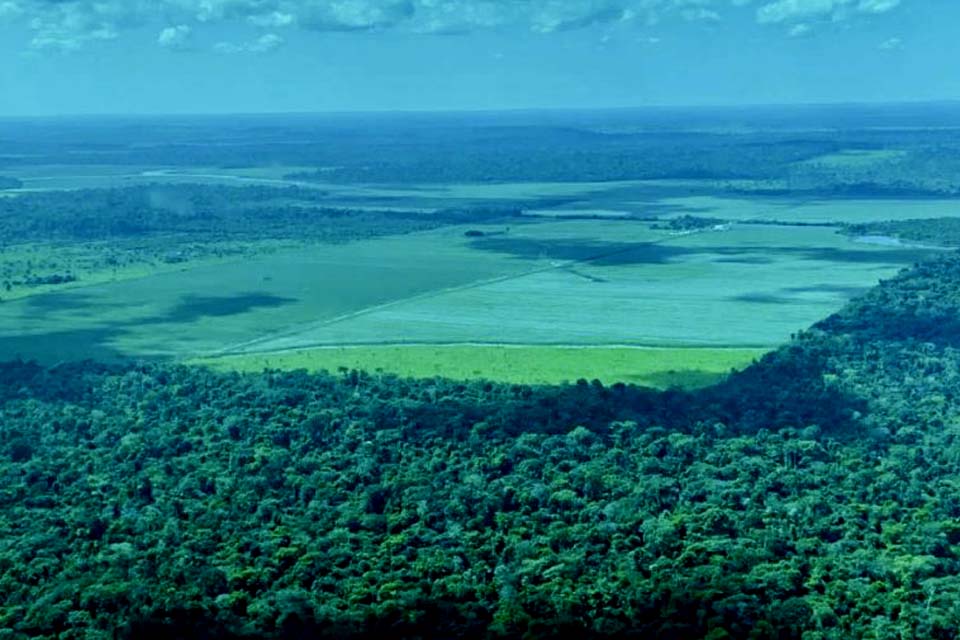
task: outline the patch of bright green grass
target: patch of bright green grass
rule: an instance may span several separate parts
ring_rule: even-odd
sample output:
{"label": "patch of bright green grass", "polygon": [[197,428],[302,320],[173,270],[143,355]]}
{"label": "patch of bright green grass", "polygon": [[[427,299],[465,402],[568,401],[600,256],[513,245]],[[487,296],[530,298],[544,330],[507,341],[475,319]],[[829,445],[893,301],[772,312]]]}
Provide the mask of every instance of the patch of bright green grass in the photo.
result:
{"label": "patch of bright green grass", "polygon": [[883,162],[901,159],[907,155],[906,150],[884,149],[873,150],[863,149],[846,149],[835,153],[827,154],[799,162],[800,165],[809,165],[839,168],[857,168],[868,167]]}
{"label": "patch of bright green grass", "polygon": [[266,369],[306,369],[310,371],[352,369],[383,372],[412,377],[442,377],[454,379],[486,379],[501,382],[535,384],[553,384],[580,379],[598,379],[607,384],[622,382],[658,388],[676,387],[695,388],[718,382],[733,369],[743,368],[764,353],[766,349],[732,348],[656,348],[605,346],[578,347],[556,346],[464,345],[392,345],[335,347],[198,359],[192,362],[223,370],[257,372]]}

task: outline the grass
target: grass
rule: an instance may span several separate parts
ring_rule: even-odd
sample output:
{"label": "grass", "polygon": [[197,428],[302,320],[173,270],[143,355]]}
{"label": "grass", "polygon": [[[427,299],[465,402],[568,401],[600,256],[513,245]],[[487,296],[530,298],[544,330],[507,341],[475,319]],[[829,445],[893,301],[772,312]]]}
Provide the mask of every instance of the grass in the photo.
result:
{"label": "grass", "polygon": [[[180,359],[199,356],[253,354],[327,346],[403,344],[487,344],[548,345],[766,348],[838,309],[846,299],[916,260],[923,252],[858,244],[825,228],[735,226],[729,230],[676,236],[637,221],[560,220],[514,223],[505,235],[502,223],[481,228],[495,234],[476,239],[464,237],[465,227],[450,227],[422,233],[301,249],[289,249],[243,259],[55,292],[0,303],[0,357],[23,357],[55,362],[67,358],[168,357]],[[581,367],[582,352],[570,365]],[[688,369],[672,365],[657,371]]]}
{"label": "grass", "polygon": [[527,262],[465,249],[463,229],[442,229],[430,232],[276,252],[218,264],[189,265],[180,270],[4,301],[0,306],[0,357],[32,357],[42,352],[45,360],[58,360],[61,352],[80,357],[129,356],[178,356],[214,351],[229,345],[254,340],[263,335],[347,317],[361,311],[528,270],[533,267]]}
{"label": "grass", "polygon": [[736,226],[727,231],[670,236],[636,222],[569,221],[516,228],[508,237],[495,239],[485,252],[550,266],[511,277],[372,309],[348,318],[322,322],[261,341],[257,351],[278,351],[305,347],[376,343],[617,344],[682,347],[761,347],[786,341],[790,335],[837,310],[850,297],[921,258],[926,253],[857,244],[827,228]]}
{"label": "grass", "polygon": [[674,387],[695,388],[718,382],[732,369],[745,367],[764,353],[764,349],[594,347],[474,345],[405,345],[320,348],[267,354],[255,354],[199,359],[192,362],[223,370],[255,372],[265,369],[305,369],[310,371],[350,369],[377,371],[411,377],[442,377],[454,379],[486,379],[500,382],[534,384],[555,384],[580,379],[598,379],[607,384],[622,382],[658,388]]}
{"label": "grass", "polygon": [[[110,283],[141,279],[160,274],[182,272],[186,269],[236,262],[250,257],[298,247],[303,244],[289,241],[227,242],[204,243],[198,256],[190,256],[189,264],[164,261],[164,257],[176,243],[167,244],[162,236],[146,240],[129,241],[124,245],[109,242],[55,243],[32,243],[6,246],[0,249],[0,283],[9,282],[11,286],[0,291],[0,300],[10,301],[47,293],[61,293],[69,290]],[[71,274],[77,279],[72,282],[53,285],[28,285],[24,282],[31,276],[48,276],[58,274]],[[105,259],[111,255],[115,257],[112,263]],[[185,248],[197,252],[194,245]]]}
{"label": "grass", "polygon": [[810,165],[837,168],[863,168],[872,166],[879,163],[901,159],[907,155],[907,151],[894,149],[846,149],[835,153],[827,154],[799,162],[799,165]]}
{"label": "grass", "polygon": [[816,199],[761,197],[721,197],[708,195],[661,198],[656,205],[667,210],[666,217],[685,215],[691,215],[741,221],[757,220],[829,224],[875,222],[879,221],[960,216],[960,199],[902,199],[887,198],[879,199]]}

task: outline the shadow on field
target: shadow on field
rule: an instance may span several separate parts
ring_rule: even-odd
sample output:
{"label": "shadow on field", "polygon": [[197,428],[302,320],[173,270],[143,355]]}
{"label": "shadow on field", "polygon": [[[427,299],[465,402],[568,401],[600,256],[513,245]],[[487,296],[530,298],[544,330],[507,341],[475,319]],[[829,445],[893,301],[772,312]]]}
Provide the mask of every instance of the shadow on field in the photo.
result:
{"label": "shadow on field", "polygon": [[806,301],[796,298],[787,297],[765,292],[755,292],[732,296],[726,299],[733,301],[745,303],[758,304],[783,305],[796,304],[800,303],[805,305]]}
{"label": "shadow on field", "polygon": [[637,376],[628,376],[628,382],[657,389],[677,389],[695,390],[711,386],[723,381],[729,374],[697,369],[683,369],[679,370],[664,370]]}
{"label": "shadow on field", "polygon": [[507,237],[490,237],[474,240],[468,244],[473,249],[509,255],[524,259],[543,259],[588,261],[597,266],[618,266],[636,264],[666,264],[685,257],[698,255],[722,256],[716,260],[771,259],[757,254],[764,254],[813,261],[847,263],[878,263],[911,265],[927,256],[929,252],[907,249],[893,249],[884,251],[834,248],[830,247],[754,246],[717,246],[689,247],[654,243],[587,240],[513,238]]}
{"label": "shadow on field", "polygon": [[24,298],[23,303],[29,313],[42,315],[62,313],[74,313],[79,312],[85,315],[95,315],[106,310],[127,307],[124,303],[106,301],[101,297],[81,291],[71,291],[67,292],[57,292],[34,295]]}
{"label": "shadow on field", "polygon": [[[186,295],[162,314],[143,317],[112,318],[110,311],[120,309],[137,310],[136,306],[123,303],[105,302],[101,298],[80,292],[41,294],[24,300],[20,303],[32,320],[30,333],[0,335],[0,360],[25,359],[50,364],[62,361],[93,359],[105,362],[117,362],[125,359],[149,357],[125,352],[116,346],[118,341],[146,326],[188,324],[204,318],[221,318],[241,315],[252,311],[279,307],[296,302],[296,299],[276,296],[260,292],[251,292],[230,296],[204,296]],[[70,328],[72,321],[82,320],[84,327]]]}
{"label": "shadow on field", "polygon": [[869,290],[869,287],[851,286],[824,284],[806,286],[790,287],[779,289],[780,294],[767,292],[755,292],[729,297],[730,301],[760,304],[782,305],[793,304],[804,304],[806,300],[796,297],[797,294],[812,293],[832,294],[846,298],[853,298]]}
{"label": "shadow on field", "polygon": [[106,362],[116,362],[125,358],[123,353],[111,346],[112,341],[126,333],[123,328],[111,327],[55,331],[46,333],[6,336],[0,336],[0,360],[34,360],[47,365],[54,364],[61,361],[77,361],[91,359]]}
{"label": "shadow on field", "polygon": [[784,288],[783,291],[791,293],[834,293],[852,297],[869,291],[871,287],[843,285],[837,285],[826,283],[821,283],[814,285]]}
{"label": "shadow on field", "polygon": [[182,296],[179,302],[169,311],[161,316],[147,319],[133,324],[186,323],[195,321],[205,317],[223,317],[239,315],[258,309],[269,308],[275,308],[297,302],[295,298],[287,298],[260,292],[249,292],[230,296],[202,296],[188,295]]}

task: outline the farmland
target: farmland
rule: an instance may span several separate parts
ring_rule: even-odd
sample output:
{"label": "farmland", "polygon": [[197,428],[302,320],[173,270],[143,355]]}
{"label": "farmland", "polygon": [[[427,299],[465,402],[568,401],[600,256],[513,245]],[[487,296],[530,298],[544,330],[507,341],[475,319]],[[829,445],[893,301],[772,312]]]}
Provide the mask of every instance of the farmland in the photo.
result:
{"label": "farmland", "polygon": [[[232,349],[236,351],[268,351],[343,344],[398,343],[485,343],[741,347],[762,347],[778,344],[860,291],[924,256],[923,251],[857,244],[827,228],[807,228],[747,226],[695,234],[659,235],[643,223],[578,221],[534,225],[512,230],[510,234],[466,244],[470,252],[501,256],[507,263],[525,262],[531,269],[521,274],[365,310],[349,316],[324,320]],[[581,237],[571,235],[579,227]]]}
{"label": "farmland", "polygon": [[[937,250],[910,246],[911,236],[935,246],[939,220],[960,216],[960,189],[951,170],[955,150],[947,129],[829,128],[814,114],[713,114],[721,120],[660,120],[663,114],[559,114],[546,119],[528,114],[419,117],[242,118],[230,123],[187,118],[152,121],[136,133],[120,122],[64,123],[32,132],[0,122],[0,174],[10,179],[0,204],[0,356],[58,362],[74,359],[170,359],[226,368],[378,369],[403,375],[552,383],[584,377],[662,387],[711,383],[841,307],[846,301]],[[906,242],[858,242],[858,235],[886,235],[885,228]],[[930,220],[935,230],[917,235],[917,219]],[[922,112],[909,125],[944,115]],[[900,127],[902,112],[882,115]]]}
{"label": "farmland", "polygon": [[322,371],[360,370],[421,378],[439,377],[460,380],[483,378],[504,382],[527,384],[558,384],[579,379],[598,380],[607,384],[622,382],[657,388],[698,388],[721,380],[730,370],[743,368],[764,353],[764,349],[734,348],[673,348],[606,346],[589,347],[470,344],[466,345],[340,346],[280,352],[196,359],[195,363],[221,370],[257,372],[267,369]]}
{"label": "farmland", "polygon": [[516,220],[448,226],[423,231],[347,242],[273,249],[215,262],[188,263],[177,269],[28,296],[0,304],[0,354],[57,362],[67,359],[171,358],[245,370],[263,367],[323,369],[362,368],[415,376],[483,377],[502,381],[555,383],[584,377],[654,386],[700,386],[716,380],[842,305],[845,300],[929,254],[928,250],[861,244],[829,227],[735,225],[678,233],[638,220]]}

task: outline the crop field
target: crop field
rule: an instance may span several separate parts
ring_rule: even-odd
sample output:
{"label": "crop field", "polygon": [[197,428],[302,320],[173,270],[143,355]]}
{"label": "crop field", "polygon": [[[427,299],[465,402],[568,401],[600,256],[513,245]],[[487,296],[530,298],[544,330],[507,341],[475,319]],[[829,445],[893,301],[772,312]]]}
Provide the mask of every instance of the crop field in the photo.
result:
{"label": "crop field", "polygon": [[903,158],[906,154],[904,150],[890,149],[879,149],[875,150],[859,149],[847,149],[834,153],[820,156],[803,161],[798,164],[821,166],[835,168],[856,168],[869,167],[881,163]]}
{"label": "crop field", "polygon": [[479,252],[469,260],[464,260],[463,231],[456,228],[434,232],[298,250],[285,251],[227,263],[206,265],[134,279],[33,296],[0,304],[0,356],[47,359],[64,357],[177,356],[215,350],[293,326],[308,326],[314,322],[348,317],[356,312],[431,293],[530,270],[530,263]]}
{"label": "crop field", "polygon": [[[840,307],[846,299],[921,258],[925,252],[909,249],[858,244],[828,228],[810,227],[745,226],[685,235],[665,235],[637,222],[568,221],[520,228],[505,236],[472,243],[472,249],[525,260],[549,260],[552,268],[539,269],[523,275],[374,309],[347,318],[327,321],[243,346],[246,350],[273,351],[314,346],[383,343],[479,343],[765,347],[779,343]],[[572,236],[579,225],[583,236]]]}
{"label": "crop field", "polygon": [[811,199],[768,197],[722,197],[709,195],[681,196],[660,199],[659,206],[668,210],[662,217],[689,215],[739,221],[759,220],[792,223],[816,223],[820,224],[853,223],[960,216],[960,199],[938,198],[912,199]]}
{"label": "crop field", "polygon": [[440,377],[462,380],[481,378],[502,382],[529,384],[551,384],[598,379],[605,383],[625,382],[656,388],[682,387],[695,388],[717,382],[733,369],[745,367],[766,351],[759,349],[714,348],[661,348],[604,346],[571,347],[489,345],[405,345],[391,346],[330,347],[285,352],[196,359],[196,363],[222,370],[257,372],[266,369],[326,371],[353,369],[415,377]]}
{"label": "crop field", "polygon": [[[312,368],[364,367],[420,375],[481,376],[504,380],[554,382],[582,377],[665,386],[706,384],[834,311],[850,297],[929,254],[918,249],[857,243],[827,227],[735,225],[695,232],[669,232],[637,220],[530,220],[439,229],[337,245],[278,250],[267,254],[36,295],[0,303],[0,357],[24,357],[50,361],[78,358],[160,357],[177,359],[214,358],[218,367],[305,366]],[[468,228],[484,234],[466,236]]]}

